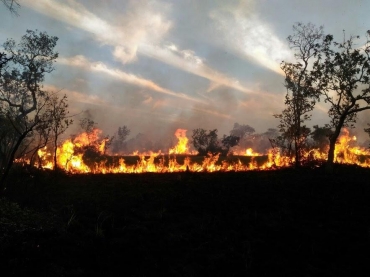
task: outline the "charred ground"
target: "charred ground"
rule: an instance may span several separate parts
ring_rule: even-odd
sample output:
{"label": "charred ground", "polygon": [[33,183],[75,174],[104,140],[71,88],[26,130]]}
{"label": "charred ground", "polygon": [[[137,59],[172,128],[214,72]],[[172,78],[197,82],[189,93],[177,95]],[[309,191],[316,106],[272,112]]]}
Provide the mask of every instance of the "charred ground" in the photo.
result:
{"label": "charred ground", "polygon": [[84,175],[55,174],[48,171],[25,172],[17,168],[9,178],[10,185],[5,198],[0,200],[0,236],[2,272],[15,276],[35,274],[39,276],[107,276],[118,272],[124,276],[246,276],[349,276],[362,275],[369,270],[370,244],[370,170],[353,166],[336,165],[335,174],[326,174],[322,168],[297,170],[289,169],[270,171],[197,173]]}

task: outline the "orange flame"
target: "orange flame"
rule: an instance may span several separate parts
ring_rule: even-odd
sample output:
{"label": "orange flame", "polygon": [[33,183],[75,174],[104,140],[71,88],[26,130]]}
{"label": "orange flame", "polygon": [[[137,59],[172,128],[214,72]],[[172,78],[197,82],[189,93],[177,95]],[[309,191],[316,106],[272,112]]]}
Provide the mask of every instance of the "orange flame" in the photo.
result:
{"label": "orange flame", "polygon": [[186,136],[186,134],[187,130],[183,129],[177,129],[175,133],[175,135],[178,140],[178,141],[177,145],[169,150],[169,154],[189,154],[188,151],[188,139]]}
{"label": "orange flame", "polygon": [[[175,134],[178,140],[177,146],[170,149],[167,156],[159,152],[141,153],[135,152],[133,156],[126,156],[127,161],[122,157],[115,156],[110,158],[108,163],[108,156],[103,156],[105,147],[106,139],[100,139],[101,130],[95,129],[91,134],[83,133],[73,139],[66,140],[57,150],[57,166],[71,173],[120,173],[167,172],[177,172],[190,171],[195,172],[234,171],[261,170],[269,170],[278,168],[291,166],[294,162],[294,158],[289,157],[282,155],[279,148],[271,148],[266,155],[255,152],[251,147],[247,149],[240,155],[238,160],[233,159],[220,160],[220,154],[214,155],[209,154],[201,160],[201,157],[195,156],[190,156],[188,142],[185,129],[178,129]],[[339,163],[356,164],[365,167],[370,167],[370,151],[354,145],[356,138],[355,136],[350,136],[348,129],[343,129],[342,135],[339,137],[335,152],[335,162]],[[327,159],[327,153],[320,152],[318,149],[310,149],[303,153],[303,159],[306,161],[323,161]],[[46,147],[38,151],[39,158],[42,162],[41,166],[44,168],[53,168],[52,155]],[[93,149],[93,153],[99,156],[99,161],[86,163],[83,158],[86,153],[86,149]],[[174,154],[179,154],[178,156],[168,156]],[[186,157],[180,155],[183,154],[189,155]]]}

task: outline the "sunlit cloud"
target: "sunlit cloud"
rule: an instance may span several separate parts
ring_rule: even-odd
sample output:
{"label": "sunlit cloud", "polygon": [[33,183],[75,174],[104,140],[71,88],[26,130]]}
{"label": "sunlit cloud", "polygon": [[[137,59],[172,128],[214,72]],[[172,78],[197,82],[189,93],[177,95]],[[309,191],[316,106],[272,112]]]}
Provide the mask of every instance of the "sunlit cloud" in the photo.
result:
{"label": "sunlit cloud", "polygon": [[280,63],[284,60],[292,58],[292,54],[286,43],[282,41],[275,35],[273,30],[270,26],[259,19],[258,15],[250,12],[247,12],[239,7],[228,7],[224,9],[216,9],[210,12],[209,16],[215,23],[221,35],[224,45],[240,56],[247,58],[279,74],[284,74],[280,68]]}
{"label": "sunlit cloud", "polygon": [[40,0],[36,1],[30,0],[24,0],[23,5],[29,8],[75,27],[83,30],[92,34],[96,40],[103,44],[108,44],[115,47],[113,55],[122,62],[125,63],[135,60],[139,44],[147,40],[154,41],[158,40],[167,33],[171,26],[170,22],[164,19],[161,15],[150,10],[151,5],[147,3],[145,10],[145,5],[137,5],[144,1],[131,1],[130,10],[127,14],[122,14],[122,19],[119,25],[112,25],[89,11],[82,5],[72,0],[68,0],[68,6],[65,2],[61,3],[55,0]]}
{"label": "sunlit cloud", "polygon": [[195,102],[203,103],[203,101],[189,96],[183,93],[177,93],[162,87],[150,80],[145,79],[129,73],[124,72],[118,69],[111,68],[102,62],[90,62],[87,58],[82,55],[78,55],[73,57],[60,57],[58,60],[59,63],[70,66],[79,67],[89,71],[96,72],[104,73],[109,76],[126,83],[142,87],[147,88],[154,91],[176,97]]}
{"label": "sunlit cloud", "polygon": [[[125,64],[134,61],[137,57],[137,53],[145,55],[185,71],[217,83],[234,88],[245,93],[253,93],[252,90],[241,85],[238,80],[228,77],[221,73],[211,68],[204,63],[203,59],[196,55],[193,50],[187,49],[180,50],[177,46],[173,45],[161,46],[161,41],[165,36],[171,27],[171,22],[158,12],[153,12],[150,5],[145,7],[133,4],[128,15],[123,14],[121,24],[116,26],[110,24],[89,11],[83,6],[73,1],[68,1],[69,5],[62,4],[54,0],[39,0],[37,1],[25,0],[24,5],[48,16],[67,23],[75,27],[94,34],[95,39],[101,43],[114,46],[113,55],[116,59]],[[133,1],[129,3],[146,3],[146,1]]]}
{"label": "sunlit cloud", "polygon": [[241,85],[239,81],[235,79],[228,77],[221,73],[211,68],[204,64],[203,60],[195,55],[193,51],[187,50],[178,50],[176,46],[172,45],[165,47],[161,47],[153,45],[147,45],[142,44],[139,49],[140,53],[163,62],[188,72],[207,79],[213,82],[230,87],[234,88],[245,93],[251,94],[256,93],[252,90]]}

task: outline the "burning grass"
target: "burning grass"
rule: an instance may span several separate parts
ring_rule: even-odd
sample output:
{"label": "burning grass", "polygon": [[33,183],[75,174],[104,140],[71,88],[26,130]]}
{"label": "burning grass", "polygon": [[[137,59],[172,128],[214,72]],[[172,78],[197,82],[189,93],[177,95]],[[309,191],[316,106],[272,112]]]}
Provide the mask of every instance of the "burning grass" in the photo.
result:
{"label": "burning grass", "polygon": [[[204,157],[194,155],[194,151],[190,150],[188,138],[186,136],[186,130],[178,129],[175,134],[178,140],[177,146],[169,149],[167,154],[159,152],[139,153],[137,151],[130,155],[106,155],[106,148],[107,139],[100,139],[101,131],[95,128],[91,134],[83,133],[73,139],[66,140],[57,150],[57,163],[59,168],[71,173],[138,173],[153,172],[157,173],[180,172],[190,171],[192,172],[239,171],[262,170],[273,170],[278,168],[291,167],[294,163],[294,158],[286,154],[284,156],[282,148],[271,148],[265,153],[257,153],[251,148],[237,152],[238,154],[227,156],[222,156],[218,153],[214,154],[210,153]],[[335,156],[335,162],[345,164],[353,164],[365,167],[370,167],[370,151],[355,145],[356,137],[350,135],[348,130],[344,129],[343,133],[340,137],[336,147]],[[307,149],[302,155],[304,165],[309,164],[313,166],[317,166],[323,163],[327,158],[327,153],[314,149]],[[47,168],[53,168],[53,156],[47,147],[38,151],[39,161],[38,167]]]}

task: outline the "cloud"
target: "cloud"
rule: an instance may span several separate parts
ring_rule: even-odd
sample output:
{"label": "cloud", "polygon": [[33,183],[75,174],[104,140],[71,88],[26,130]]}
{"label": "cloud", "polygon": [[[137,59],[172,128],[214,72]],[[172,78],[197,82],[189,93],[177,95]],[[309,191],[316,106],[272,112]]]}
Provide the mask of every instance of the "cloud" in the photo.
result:
{"label": "cloud", "polygon": [[[222,9],[217,9],[213,10],[209,13],[209,17],[214,21],[221,36],[222,42],[228,48],[238,55],[249,59],[279,74],[283,74],[280,68],[281,61],[291,58],[292,56],[290,49],[274,33],[271,27],[260,19],[256,13],[252,13],[253,7],[250,5],[245,10],[237,6],[234,7],[228,6]],[[251,1],[245,1],[250,4],[253,2]]]}
{"label": "cloud", "polygon": [[67,5],[54,0],[40,0],[36,1],[30,0],[26,0],[21,4],[38,12],[93,34],[96,40],[103,44],[107,44],[115,46],[113,55],[119,60],[124,63],[130,62],[135,60],[139,43],[147,41],[158,41],[167,33],[171,26],[171,22],[167,20],[157,11],[153,10],[155,6],[156,1],[130,1],[127,9],[129,12],[121,15],[121,20],[115,25],[110,24],[96,15],[89,11],[82,5],[73,0],[69,0]]}
{"label": "cloud", "polygon": [[213,82],[233,88],[248,94],[256,93],[254,91],[241,85],[239,81],[235,79],[229,77],[207,66],[201,58],[195,55],[193,51],[189,50],[179,50],[174,44],[164,47],[156,46],[154,45],[142,44],[138,50],[145,55],[181,69],[185,71],[207,79]]}
{"label": "cloud", "polygon": [[37,1],[25,0],[24,5],[34,10],[88,32],[94,34],[95,39],[101,43],[110,45],[114,47],[113,56],[124,64],[137,60],[137,53],[142,54],[206,79],[227,86],[234,88],[245,93],[253,93],[253,91],[241,85],[238,80],[228,77],[206,65],[203,59],[196,55],[194,51],[189,49],[179,50],[177,46],[173,45],[161,46],[161,43],[173,24],[165,18],[165,14],[170,8],[162,2],[156,1],[130,1],[126,14],[122,14],[121,19],[116,25],[112,25],[102,19],[89,11],[82,5],[72,0],[68,1],[69,5],[59,3],[55,0],[39,0]]}
{"label": "cloud", "polygon": [[112,68],[108,66],[102,62],[90,62],[87,58],[82,55],[78,55],[73,57],[60,57],[58,60],[59,63],[70,66],[79,67],[89,71],[105,73],[111,77],[126,83],[132,84],[141,87],[147,88],[154,91],[172,96],[186,100],[195,102],[204,103],[202,100],[191,97],[183,93],[177,93],[162,87],[150,80],[145,79],[132,74],[127,73],[120,70]]}

